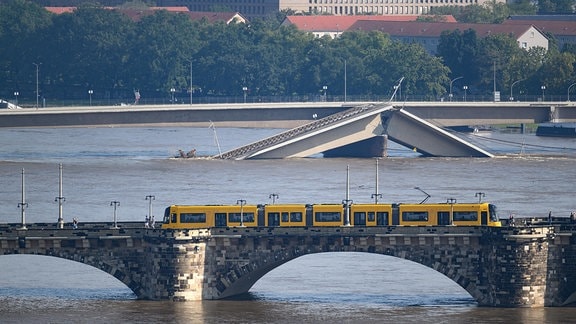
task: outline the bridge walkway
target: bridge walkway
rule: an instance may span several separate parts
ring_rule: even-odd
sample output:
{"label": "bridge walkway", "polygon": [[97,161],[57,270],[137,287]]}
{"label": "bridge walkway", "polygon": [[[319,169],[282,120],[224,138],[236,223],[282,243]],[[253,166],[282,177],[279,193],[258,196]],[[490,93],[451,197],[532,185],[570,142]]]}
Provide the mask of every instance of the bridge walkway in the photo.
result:
{"label": "bridge walkway", "polygon": [[305,139],[309,135],[324,130],[332,129],[341,125],[360,119],[378,114],[385,110],[394,109],[389,103],[383,103],[379,104],[367,104],[358,106],[323,118],[264,139],[223,153],[212,157],[214,158],[242,160],[253,157],[257,154],[275,146],[287,145],[293,142]]}

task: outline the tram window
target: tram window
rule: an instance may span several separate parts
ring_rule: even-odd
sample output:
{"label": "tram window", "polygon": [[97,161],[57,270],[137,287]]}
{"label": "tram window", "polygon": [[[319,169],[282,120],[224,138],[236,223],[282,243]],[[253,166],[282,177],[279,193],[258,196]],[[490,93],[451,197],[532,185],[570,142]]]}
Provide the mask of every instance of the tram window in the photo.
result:
{"label": "tram window", "polygon": [[228,214],[229,218],[229,222],[241,222],[241,218],[242,218],[243,218],[242,222],[254,222],[254,213],[248,212],[242,214],[242,217],[241,217],[241,213],[230,213]]}
{"label": "tram window", "polygon": [[329,222],[340,221],[341,219],[341,213],[339,212],[316,212],[315,215],[315,221],[320,222]]}
{"label": "tram window", "polygon": [[177,215],[178,214],[174,213],[172,214],[171,215],[171,221],[169,222],[173,223],[176,223],[177,221]]}
{"label": "tram window", "polygon": [[377,215],[377,225],[388,225],[388,212],[378,212]]}
{"label": "tram window", "polygon": [[367,213],[368,215],[368,221],[373,222],[375,219],[375,213],[373,212],[369,212]]}
{"label": "tram window", "polygon": [[206,214],[204,213],[181,213],[180,215],[180,219],[181,223],[205,223],[206,221]]}
{"label": "tram window", "polygon": [[290,221],[293,222],[301,222],[303,218],[302,213],[300,212],[291,212],[290,215]]}
{"label": "tram window", "polygon": [[282,212],[282,222],[289,222],[289,213],[287,212]]}
{"label": "tram window", "polygon": [[402,215],[402,220],[405,221],[428,221],[428,212],[423,211],[421,211],[416,212],[403,212]]}
{"label": "tram window", "polygon": [[454,212],[453,213],[453,220],[456,221],[477,221],[478,219],[478,213],[473,211],[466,211],[462,212],[460,211],[456,211]]}

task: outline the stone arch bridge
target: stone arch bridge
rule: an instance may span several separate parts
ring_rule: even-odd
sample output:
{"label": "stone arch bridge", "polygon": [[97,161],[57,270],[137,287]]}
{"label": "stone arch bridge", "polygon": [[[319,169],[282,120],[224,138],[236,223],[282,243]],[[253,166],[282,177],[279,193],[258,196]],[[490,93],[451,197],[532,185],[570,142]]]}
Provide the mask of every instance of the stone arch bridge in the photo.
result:
{"label": "stone arch bridge", "polygon": [[105,271],[123,282],[141,299],[162,300],[193,300],[225,298],[247,292],[257,280],[273,269],[291,260],[307,254],[327,252],[362,252],[393,256],[419,263],[443,274],[465,289],[481,306],[520,307],[563,306],[574,302],[576,298],[576,242],[571,225],[554,225],[492,228],[439,226],[431,227],[381,227],[375,228],[355,227],[261,228],[217,228],[193,230],[174,230],[146,229],[139,223],[121,223],[119,228],[112,228],[110,223],[86,223],[75,229],[57,229],[55,224],[29,224],[25,230],[17,224],[0,225],[0,255],[15,254],[32,254],[52,256],[77,261]]}

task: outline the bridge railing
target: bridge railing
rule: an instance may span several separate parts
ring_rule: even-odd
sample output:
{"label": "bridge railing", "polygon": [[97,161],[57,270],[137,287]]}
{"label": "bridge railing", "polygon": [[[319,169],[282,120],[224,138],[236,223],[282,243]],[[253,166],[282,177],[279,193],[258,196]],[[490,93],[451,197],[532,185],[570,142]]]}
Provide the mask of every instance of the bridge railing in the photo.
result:
{"label": "bridge railing", "polygon": [[213,158],[232,159],[248,155],[250,153],[270,147],[281,143],[285,141],[323,128],[367,112],[373,109],[380,108],[382,105],[361,105],[326,117],[292,129],[264,139],[223,153]]}

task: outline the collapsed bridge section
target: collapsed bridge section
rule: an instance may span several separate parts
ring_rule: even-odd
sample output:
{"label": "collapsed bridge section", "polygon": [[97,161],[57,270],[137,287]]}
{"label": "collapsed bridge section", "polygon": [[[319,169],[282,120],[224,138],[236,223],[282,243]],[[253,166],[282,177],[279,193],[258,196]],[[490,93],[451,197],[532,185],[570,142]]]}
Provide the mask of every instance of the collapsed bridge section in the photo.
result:
{"label": "collapsed bridge section", "polygon": [[240,160],[247,159],[270,159],[304,157],[325,153],[335,156],[334,152],[343,147],[358,146],[356,156],[367,157],[359,150],[366,150],[366,144],[372,139],[377,138],[386,133],[391,140],[427,156],[466,157],[494,157],[490,153],[404,110],[395,108],[389,103],[361,105],[326,117],[244,146],[220,154],[212,158]]}
{"label": "collapsed bridge section", "polygon": [[380,104],[370,104],[358,106],[326,117],[264,139],[223,153],[214,158],[242,160],[242,159],[263,159],[284,158],[305,157],[321,153],[325,151],[381,135],[383,131],[380,114],[384,111],[394,109],[392,105],[385,103]]}

